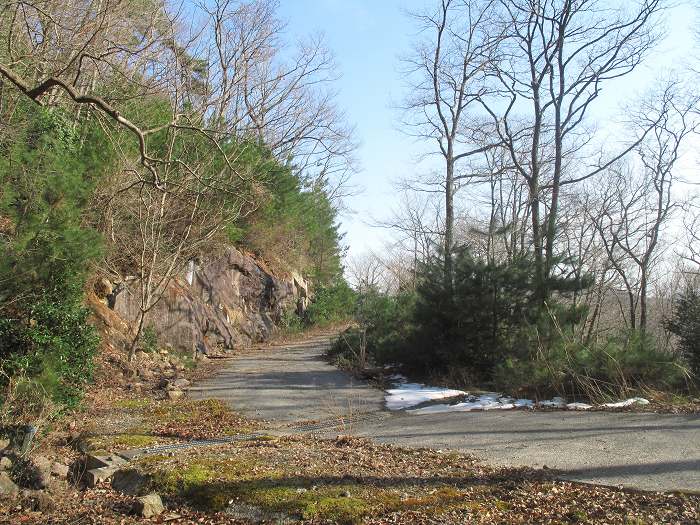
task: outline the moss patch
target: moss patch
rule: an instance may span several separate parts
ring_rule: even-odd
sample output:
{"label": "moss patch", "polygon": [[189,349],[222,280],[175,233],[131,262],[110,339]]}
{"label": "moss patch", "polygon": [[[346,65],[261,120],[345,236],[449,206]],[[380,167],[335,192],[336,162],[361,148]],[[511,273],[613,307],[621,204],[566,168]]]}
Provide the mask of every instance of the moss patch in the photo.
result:
{"label": "moss patch", "polygon": [[184,454],[157,461],[147,458],[137,463],[153,481],[152,489],[163,495],[175,506],[241,520],[272,522],[288,518],[317,523],[355,524],[360,522],[409,524],[419,522],[460,523],[594,523],[602,521],[613,523],[649,523],[673,521],[680,517],[696,519],[699,498],[693,496],[632,494],[612,489],[555,481],[544,471],[486,467],[468,456],[423,449],[403,449],[347,437],[330,440],[320,440],[307,437],[282,437],[273,441],[253,440],[204,449],[193,449]]}
{"label": "moss patch", "polygon": [[[409,510],[438,515],[449,510],[462,508],[467,497],[465,492],[440,480],[401,481],[379,476],[334,476],[327,462],[311,459],[304,441],[294,438],[282,438],[272,442],[262,439],[230,446],[223,450],[197,450],[188,455],[167,460],[162,463],[145,458],[137,464],[151,476],[153,490],[169,498],[205,512],[219,512],[228,509],[259,509],[263,516],[272,517],[282,515],[298,519],[346,524],[358,523],[365,517]],[[332,447],[327,451],[336,463],[341,457],[345,468],[352,459],[352,455]],[[444,470],[444,460],[453,461],[455,457],[432,458],[435,471]],[[449,466],[449,470],[462,471],[459,462]],[[458,460],[463,464],[466,458],[462,456]]]}
{"label": "moss patch", "polygon": [[113,446],[117,447],[134,448],[141,448],[150,446],[156,444],[158,440],[152,436],[140,434],[123,434],[125,435],[116,436],[113,441]]}
{"label": "moss patch", "polygon": [[[157,444],[250,433],[260,428],[260,423],[245,419],[231,411],[224,403],[217,400],[205,400],[201,401],[185,400],[174,402],[145,399],[124,399],[112,403],[109,415],[103,418],[99,418],[85,428],[88,436],[85,440],[88,449],[92,451],[113,452],[128,449],[149,447]],[[125,424],[130,426],[124,430]]]}

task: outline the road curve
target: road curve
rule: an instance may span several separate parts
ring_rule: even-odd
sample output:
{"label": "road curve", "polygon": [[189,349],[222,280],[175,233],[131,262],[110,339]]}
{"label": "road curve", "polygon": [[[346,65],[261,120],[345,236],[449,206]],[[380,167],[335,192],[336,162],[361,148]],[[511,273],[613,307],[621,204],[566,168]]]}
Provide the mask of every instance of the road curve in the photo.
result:
{"label": "road curve", "polygon": [[329,336],[321,336],[299,343],[266,347],[232,358],[218,374],[194,385],[189,392],[193,398],[217,398],[228,402],[236,411],[281,425],[302,421],[332,419],[350,414],[367,413],[378,416],[352,425],[348,432],[380,441],[402,445],[457,450],[473,454],[492,464],[543,466],[561,471],[562,477],[574,480],[648,490],[669,491],[700,491],[700,416],[590,412],[539,412],[511,411],[413,415],[384,412],[382,392],[356,380],[326,363],[322,356],[329,343]]}

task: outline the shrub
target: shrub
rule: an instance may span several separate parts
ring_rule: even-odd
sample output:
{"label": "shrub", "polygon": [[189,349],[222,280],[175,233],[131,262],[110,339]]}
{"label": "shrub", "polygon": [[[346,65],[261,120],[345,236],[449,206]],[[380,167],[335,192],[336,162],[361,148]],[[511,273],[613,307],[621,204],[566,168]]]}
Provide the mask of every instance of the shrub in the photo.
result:
{"label": "shrub", "polygon": [[494,374],[495,386],[509,392],[520,392],[539,397],[548,397],[554,394],[597,401],[626,397],[647,388],[666,390],[682,387],[686,376],[686,370],[674,355],[659,350],[653,338],[638,331],[623,331],[608,337],[600,342],[585,344],[567,332],[560,332],[556,339],[551,338],[538,346],[534,341],[536,334],[523,334],[523,338],[529,338],[537,349],[527,358],[508,358],[496,367]]}
{"label": "shrub", "polygon": [[415,353],[411,352],[407,343],[411,338],[413,332],[412,315],[415,307],[416,295],[414,291],[404,291],[392,296],[380,293],[375,290],[368,290],[358,297],[357,310],[357,317],[361,325],[366,330],[366,338],[367,354],[372,361],[378,364],[401,363],[408,365],[414,364]]}
{"label": "shrub", "polygon": [[[92,359],[98,344],[95,332],[87,323],[88,311],[82,304],[84,282],[91,264],[101,253],[100,235],[86,225],[85,213],[95,185],[105,167],[103,156],[98,153],[103,145],[90,129],[82,130],[69,123],[60,111],[21,105],[15,115],[17,132],[0,140],[0,216],[12,224],[12,234],[0,239],[0,331],[0,386],[7,392],[10,384],[18,399],[34,399],[39,392],[56,403],[72,407],[79,401],[83,387],[92,375]],[[79,140],[80,131],[85,133],[84,147]],[[23,391],[33,391],[31,396],[21,395]]]}
{"label": "shrub", "polygon": [[294,309],[288,309],[283,312],[281,317],[280,324],[281,327],[284,332],[290,334],[294,334],[302,332],[304,328],[304,322],[302,318],[298,315]]}
{"label": "shrub", "polygon": [[100,341],[94,329],[87,323],[88,311],[81,303],[82,298],[81,289],[53,289],[43,298],[32,305],[27,319],[12,319],[4,318],[0,320],[0,355],[2,359],[0,383],[6,388],[11,377],[24,377],[17,387],[20,392],[24,389],[44,392],[55,403],[73,408],[81,399],[84,386],[92,377],[94,356]]}
{"label": "shrub", "polygon": [[675,300],[672,317],[665,322],[666,328],[678,338],[678,348],[681,355],[686,360],[695,376],[700,376],[700,287],[688,286],[679,297]]}
{"label": "shrub", "polygon": [[153,326],[147,326],[142,330],[141,339],[141,346],[144,352],[151,353],[156,353],[159,348],[159,344],[157,332]]}
{"label": "shrub", "polygon": [[356,299],[355,293],[343,279],[338,279],[329,285],[319,287],[315,292],[313,301],[309,306],[306,313],[308,324],[321,326],[346,321],[352,318],[354,312]]}
{"label": "shrub", "polygon": [[[520,338],[514,337],[522,327],[540,324],[542,333],[551,332],[549,317],[542,315],[542,308],[534,298],[534,263],[529,257],[523,257],[500,263],[490,263],[475,257],[466,249],[454,255],[454,282],[450,290],[446,286],[442,259],[437,258],[422,268],[412,323],[414,328],[412,338],[408,343],[409,351],[417,354],[411,356],[411,360],[423,366],[443,371],[455,367],[471,368],[474,376],[489,380],[495,366],[509,357],[528,357],[529,349]],[[568,281],[551,279],[550,290],[562,293],[576,288],[578,284]],[[567,318],[567,323],[573,322],[580,313],[554,305],[558,318]]]}

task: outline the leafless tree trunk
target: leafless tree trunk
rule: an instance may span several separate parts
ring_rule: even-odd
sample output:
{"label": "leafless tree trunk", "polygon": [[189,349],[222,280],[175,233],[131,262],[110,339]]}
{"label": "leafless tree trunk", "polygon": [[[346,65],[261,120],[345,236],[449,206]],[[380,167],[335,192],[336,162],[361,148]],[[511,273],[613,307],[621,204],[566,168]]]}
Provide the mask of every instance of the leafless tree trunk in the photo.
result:
{"label": "leafless tree trunk", "polygon": [[612,155],[600,158],[593,167],[567,171],[567,167],[593,139],[586,127],[586,115],[608,80],[625,76],[636,68],[657,40],[656,21],[663,6],[661,0],[643,1],[624,8],[613,8],[601,1],[558,0],[551,2],[531,2],[527,0],[502,0],[497,7],[498,24],[491,31],[500,36],[498,52],[490,71],[496,86],[490,91],[498,96],[480,97],[483,108],[490,115],[518,173],[528,184],[532,226],[532,234],[536,271],[536,293],[539,301],[545,301],[550,292],[548,283],[556,257],[555,246],[561,191],[564,186],[575,184],[601,173],[635,148],[642,141],[641,137]]}
{"label": "leafless tree trunk", "polygon": [[468,166],[461,172],[461,164],[482,153],[498,146],[499,141],[493,142],[493,137],[487,134],[487,122],[476,120],[470,110],[478,105],[479,98],[486,95],[486,71],[497,41],[490,33],[489,14],[494,3],[463,0],[441,0],[435,12],[411,15],[419,25],[422,33],[411,57],[405,60],[411,92],[404,105],[410,134],[434,141],[444,164],[444,176],[440,184],[444,193],[445,222],[444,227],[444,272],[446,289],[451,291],[453,283],[454,224],[455,220],[454,199],[457,181],[470,175]]}
{"label": "leafless tree trunk", "polygon": [[609,182],[600,196],[601,207],[591,218],[597,229],[610,261],[623,283],[628,302],[630,327],[646,331],[648,323],[648,294],[652,269],[660,255],[660,237],[672,213],[680,204],[673,199],[672,190],[674,171],[684,141],[696,129],[691,114],[698,101],[695,96],[689,97],[680,92],[676,83],[670,83],[659,96],[646,101],[641,105],[637,118],[640,128],[653,127],[647,137],[636,149],[637,165],[621,166],[609,171]]}

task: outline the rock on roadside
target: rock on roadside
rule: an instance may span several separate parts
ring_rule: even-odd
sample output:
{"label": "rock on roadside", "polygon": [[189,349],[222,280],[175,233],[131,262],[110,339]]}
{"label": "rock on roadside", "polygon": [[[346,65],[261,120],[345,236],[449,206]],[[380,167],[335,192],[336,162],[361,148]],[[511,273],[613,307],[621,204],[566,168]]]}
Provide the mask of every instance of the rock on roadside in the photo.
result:
{"label": "rock on roadside", "polygon": [[179,399],[183,397],[185,393],[181,390],[168,390],[167,392],[167,396],[169,400],[174,401]]}
{"label": "rock on roadside", "polygon": [[5,472],[0,472],[0,495],[13,495],[19,493],[19,488],[12,480],[9,475]]}
{"label": "rock on roadside", "polygon": [[149,479],[134,469],[123,469],[115,472],[112,477],[111,485],[113,489],[125,494],[135,496],[143,495],[147,492]]}
{"label": "rock on roadside", "polygon": [[51,496],[42,491],[23,491],[24,498],[30,508],[36,512],[48,512],[54,510],[55,506],[55,502]]}
{"label": "rock on roadside", "polygon": [[135,501],[134,512],[144,518],[150,518],[159,515],[164,511],[164,507],[161,498],[158,494],[153,493],[139,498]]}

